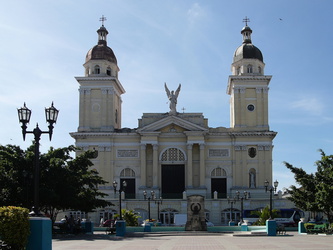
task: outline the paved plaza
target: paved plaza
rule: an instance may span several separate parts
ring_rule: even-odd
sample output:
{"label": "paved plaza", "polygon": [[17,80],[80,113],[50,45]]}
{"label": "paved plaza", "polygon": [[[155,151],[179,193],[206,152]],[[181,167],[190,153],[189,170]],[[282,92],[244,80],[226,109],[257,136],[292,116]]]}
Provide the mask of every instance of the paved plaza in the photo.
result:
{"label": "paved plaza", "polygon": [[296,232],[290,232],[286,235],[280,236],[236,236],[231,234],[219,233],[166,233],[162,234],[154,233],[139,234],[128,237],[118,237],[114,235],[107,235],[101,232],[97,232],[92,235],[61,236],[52,240],[52,250],[73,250],[78,249],[82,250],[89,249],[96,249],[101,250],[105,249],[148,250],[178,250],[189,249],[194,250],[217,249],[263,249],[267,250],[276,249],[286,250],[295,249],[314,249],[318,250],[323,249],[328,250],[333,248],[333,235],[300,235]]}

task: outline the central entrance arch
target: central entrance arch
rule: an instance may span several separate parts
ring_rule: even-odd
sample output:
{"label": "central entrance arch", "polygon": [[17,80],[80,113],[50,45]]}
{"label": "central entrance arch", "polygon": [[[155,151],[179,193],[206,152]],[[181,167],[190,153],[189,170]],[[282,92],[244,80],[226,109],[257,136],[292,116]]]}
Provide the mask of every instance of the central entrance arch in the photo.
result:
{"label": "central entrance arch", "polygon": [[161,185],[163,198],[174,199],[181,199],[184,191],[185,191],[185,154],[180,149],[176,148],[167,148],[161,155]]}
{"label": "central entrance arch", "polygon": [[185,190],[185,166],[183,165],[162,165],[162,188],[163,198],[176,199],[180,199],[182,198],[182,194]]}

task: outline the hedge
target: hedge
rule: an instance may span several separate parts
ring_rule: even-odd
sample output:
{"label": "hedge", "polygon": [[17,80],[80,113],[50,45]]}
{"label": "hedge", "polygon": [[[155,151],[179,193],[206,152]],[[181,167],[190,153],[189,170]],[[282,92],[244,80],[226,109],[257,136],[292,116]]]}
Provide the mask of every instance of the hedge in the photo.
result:
{"label": "hedge", "polygon": [[30,233],[29,216],[29,210],[25,208],[10,206],[5,207],[0,207],[0,236],[1,240],[5,242],[12,250],[20,250],[25,249],[28,241],[28,237]]}

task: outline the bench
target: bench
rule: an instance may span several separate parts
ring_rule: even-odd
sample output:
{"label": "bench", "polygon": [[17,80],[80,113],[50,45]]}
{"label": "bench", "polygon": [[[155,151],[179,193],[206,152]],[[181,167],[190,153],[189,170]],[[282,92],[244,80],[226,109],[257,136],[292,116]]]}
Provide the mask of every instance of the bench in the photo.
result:
{"label": "bench", "polygon": [[114,227],[107,227],[105,231],[107,235],[108,234],[114,234],[116,230],[116,228]]}
{"label": "bench", "polygon": [[276,233],[279,234],[286,234],[286,230],[284,225],[282,224],[277,224]]}

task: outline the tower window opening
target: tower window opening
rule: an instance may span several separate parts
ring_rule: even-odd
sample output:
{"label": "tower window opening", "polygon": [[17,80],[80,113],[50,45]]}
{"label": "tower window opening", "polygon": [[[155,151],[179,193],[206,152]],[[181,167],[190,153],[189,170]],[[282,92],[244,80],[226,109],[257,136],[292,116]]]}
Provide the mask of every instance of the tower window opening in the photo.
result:
{"label": "tower window opening", "polygon": [[111,69],[112,68],[108,67],[106,73],[108,76],[111,76]]}
{"label": "tower window opening", "polygon": [[253,73],[253,70],[252,65],[248,65],[247,68],[247,73]]}
{"label": "tower window opening", "polygon": [[100,74],[100,68],[97,64],[94,68],[94,74]]}
{"label": "tower window opening", "polygon": [[236,74],[239,75],[241,74],[241,68],[239,67],[238,66]]}
{"label": "tower window opening", "polygon": [[258,68],[258,73],[261,74],[262,74],[262,70],[260,66]]}

